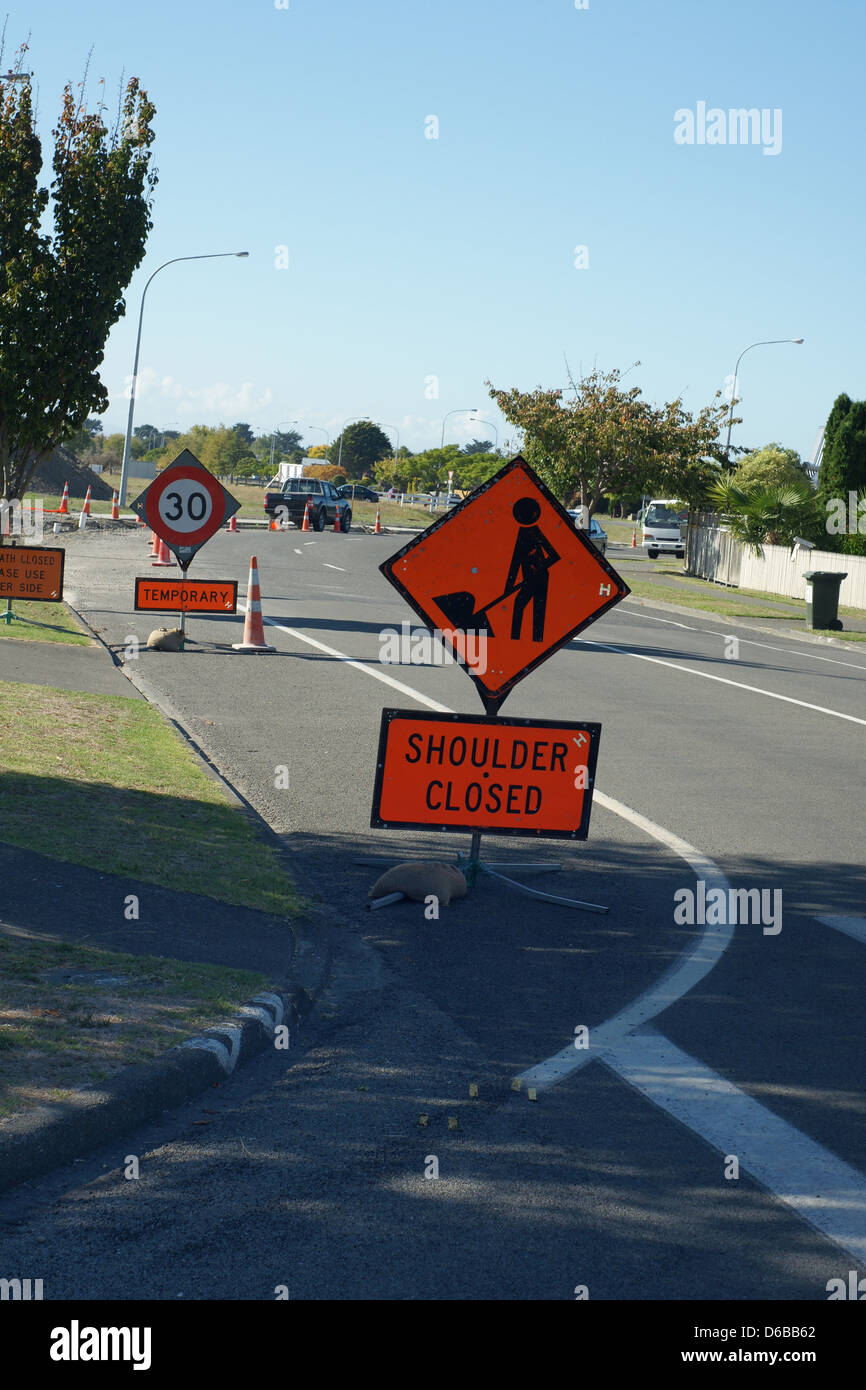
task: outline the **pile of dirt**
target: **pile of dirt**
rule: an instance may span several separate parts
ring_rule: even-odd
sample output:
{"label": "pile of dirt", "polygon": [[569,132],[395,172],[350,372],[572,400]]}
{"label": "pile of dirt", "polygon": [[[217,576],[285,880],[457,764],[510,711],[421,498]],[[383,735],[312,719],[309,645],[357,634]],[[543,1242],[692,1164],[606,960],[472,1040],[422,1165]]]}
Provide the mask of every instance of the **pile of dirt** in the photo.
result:
{"label": "pile of dirt", "polygon": [[37,471],[31,484],[31,491],[48,495],[62,494],[64,484],[68,482],[70,498],[83,499],[89,485],[93,499],[111,501],[112,489],[88,467],[83,467],[76,462],[72,455],[59,446]]}

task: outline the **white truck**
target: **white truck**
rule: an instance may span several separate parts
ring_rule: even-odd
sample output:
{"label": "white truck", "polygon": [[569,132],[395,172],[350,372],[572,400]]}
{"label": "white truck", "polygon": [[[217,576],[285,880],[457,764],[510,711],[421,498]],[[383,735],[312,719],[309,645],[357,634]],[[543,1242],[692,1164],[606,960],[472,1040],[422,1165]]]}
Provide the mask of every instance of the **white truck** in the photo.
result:
{"label": "white truck", "polygon": [[678,499],[658,499],[654,498],[649,501],[643,515],[642,526],[642,548],[646,549],[649,559],[655,559],[661,553],[674,553],[679,559],[685,556],[685,522],[682,518],[683,508]]}

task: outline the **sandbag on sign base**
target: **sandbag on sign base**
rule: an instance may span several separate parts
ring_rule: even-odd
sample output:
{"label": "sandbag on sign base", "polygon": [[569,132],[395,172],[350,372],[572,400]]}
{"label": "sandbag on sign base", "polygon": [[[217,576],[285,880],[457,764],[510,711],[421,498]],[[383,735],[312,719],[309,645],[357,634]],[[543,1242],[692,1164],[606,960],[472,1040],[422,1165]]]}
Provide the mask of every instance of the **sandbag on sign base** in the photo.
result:
{"label": "sandbag on sign base", "polygon": [[421,902],[435,894],[441,906],[447,906],[451,900],[465,896],[467,892],[467,881],[463,873],[453,866],[439,861],[412,861],[390,867],[368,891],[368,898],[377,899],[393,893],[401,893],[414,901]]}

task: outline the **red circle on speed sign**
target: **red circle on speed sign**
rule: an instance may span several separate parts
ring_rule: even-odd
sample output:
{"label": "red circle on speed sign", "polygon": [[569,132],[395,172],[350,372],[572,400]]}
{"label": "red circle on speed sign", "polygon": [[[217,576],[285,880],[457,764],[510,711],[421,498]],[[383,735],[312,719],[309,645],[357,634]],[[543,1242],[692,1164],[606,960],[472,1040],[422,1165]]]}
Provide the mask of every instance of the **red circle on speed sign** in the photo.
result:
{"label": "red circle on speed sign", "polygon": [[146,517],[151,528],[160,538],[173,545],[184,547],[200,546],[219,530],[223,520],[225,505],[225,493],[219,481],[204,469],[186,465],[170,469],[153,483],[148,491],[146,502]]}

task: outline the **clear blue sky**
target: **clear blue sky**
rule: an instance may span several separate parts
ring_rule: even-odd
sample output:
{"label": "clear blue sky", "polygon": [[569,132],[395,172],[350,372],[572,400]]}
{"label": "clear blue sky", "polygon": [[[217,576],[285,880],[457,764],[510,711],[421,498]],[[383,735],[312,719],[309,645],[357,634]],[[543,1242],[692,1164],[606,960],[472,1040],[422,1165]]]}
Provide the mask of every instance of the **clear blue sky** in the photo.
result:
{"label": "clear blue sky", "polygon": [[[103,76],[113,104],[121,71],[138,76],[156,105],[158,185],[146,258],[127,292],[128,311],[110,336],[103,370],[111,401],[105,432],[124,428],[139,299],[147,275],[170,257],[246,248],[251,258],[174,266],[162,272],[147,293],[137,420],[166,427],[245,420],[261,431],[290,418],[337,433],[344,418],[366,415],[394,427],[413,451],[438,443],[444,412],[474,406],[510,434],[483,386],[565,385],[564,352],[574,371],[642,363],[628,376],[655,402],[680,395],[693,411],[724,387],[740,351],[755,340],[804,337],[805,345],[756,348],[741,364],[738,443],[781,442],[807,455],[837,393],[866,397],[863,59],[866,11],[860,0],[657,0],[591,0],[583,11],[570,0],[342,0],[192,0],[127,5],[111,0],[11,0],[6,55],[29,30],[43,132],[53,125],[65,79],[79,80],[91,45],[90,92]],[[759,144],[676,144],[674,112],[707,107],[782,110],[781,152],[768,156]],[[485,432],[454,415],[446,437],[460,442]],[[575,269],[575,246],[588,246],[589,268]],[[425,139],[425,119],[438,117],[439,140]],[[289,247],[289,270],[274,265],[280,246]],[[439,399],[424,395],[437,376]]]}

